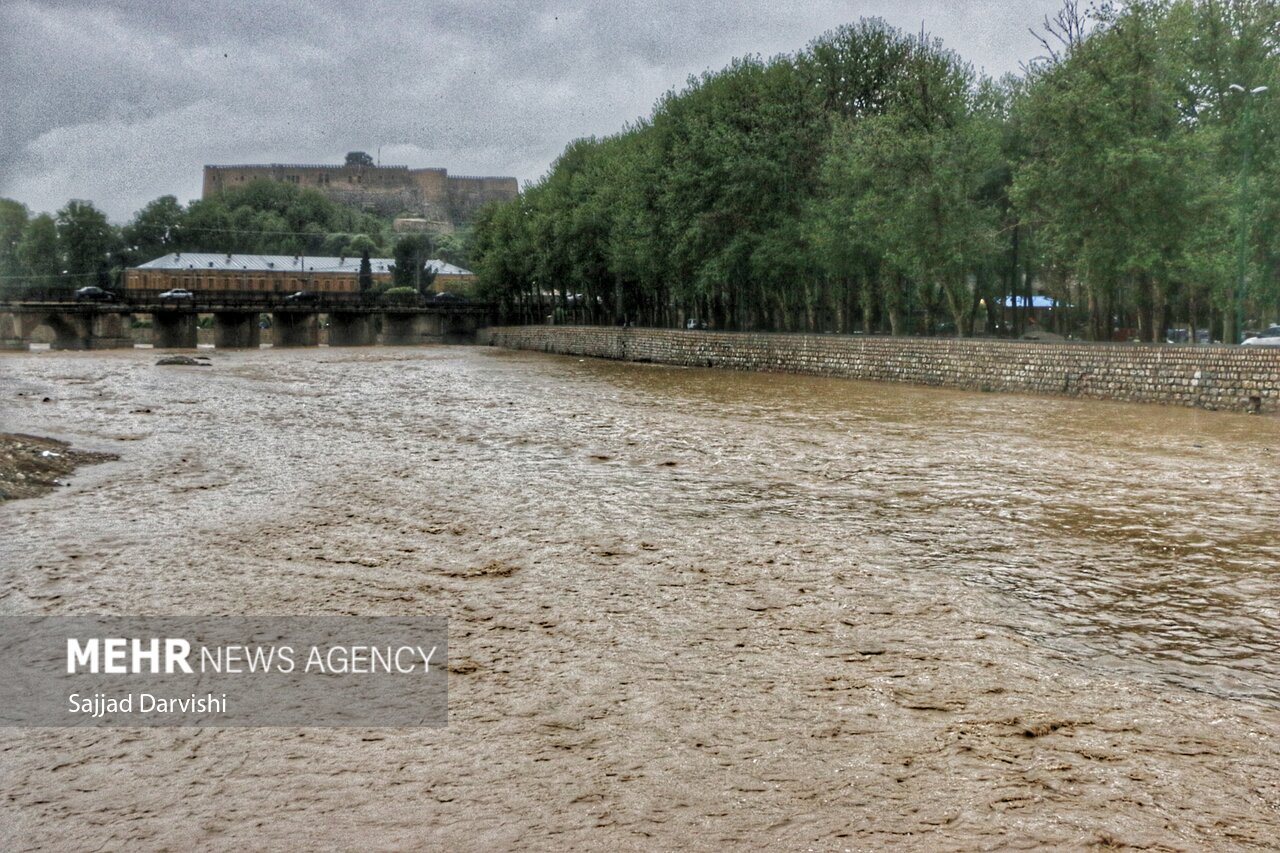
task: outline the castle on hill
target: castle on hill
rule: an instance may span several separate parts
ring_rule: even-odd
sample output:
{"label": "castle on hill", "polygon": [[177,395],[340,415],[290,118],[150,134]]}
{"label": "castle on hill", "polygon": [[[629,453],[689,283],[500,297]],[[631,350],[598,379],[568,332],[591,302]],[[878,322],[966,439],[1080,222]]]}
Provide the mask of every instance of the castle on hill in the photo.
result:
{"label": "castle on hill", "polygon": [[344,164],[318,165],[271,164],[263,165],[205,165],[203,172],[203,197],[207,198],[226,190],[259,179],[288,183],[316,190],[338,203],[385,216],[406,216],[422,222],[424,230],[448,233],[472,220],[479,209],[488,202],[510,200],[518,195],[518,183],[515,177],[470,177],[450,176],[444,168],[411,169],[406,166],[377,166],[364,152],[350,152]]}

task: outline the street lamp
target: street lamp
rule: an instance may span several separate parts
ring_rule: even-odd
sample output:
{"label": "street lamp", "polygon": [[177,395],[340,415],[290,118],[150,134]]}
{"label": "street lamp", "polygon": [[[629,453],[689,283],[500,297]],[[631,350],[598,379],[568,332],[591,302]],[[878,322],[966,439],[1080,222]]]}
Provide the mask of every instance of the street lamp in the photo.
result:
{"label": "street lamp", "polygon": [[1253,99],[1247,96],[1262,94],[1269,90],[1267,86],[1261,86],[1250,89],[1235,83],[1229,85],[1231,91],[1247,97],[1244,108],[1244,142],[1240,180],[1239,205],[1238,265],[1236,287],[1233,299],[1235,312],[1234,336],[1242,339],[1244,319],[1244,303],[1247,296],[1247,262],[1249,219],[1249,182],[1253,140],[1252,123],[1252,107]]}

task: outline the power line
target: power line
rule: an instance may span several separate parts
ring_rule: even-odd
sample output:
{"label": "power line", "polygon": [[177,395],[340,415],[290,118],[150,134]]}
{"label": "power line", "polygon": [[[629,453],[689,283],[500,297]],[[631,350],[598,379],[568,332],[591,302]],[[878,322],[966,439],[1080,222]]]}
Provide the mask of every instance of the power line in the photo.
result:
{"label": "power line", "polygon": [[352,236],[370,236],[362,232],[346,232],[336,231],[314,232],[275,231],[259,230],[198,227],[182,225],[175,227],[179,233],[192,232],[239,234],[266,235],[275,236],[327,237],[348,234]]}
{"label": "power line", "polygon": [[[98,272],[91,272],[89,273],[69,273],[47,274],[16,275],[0,276],[0,282],[7,281],[30,281],[39,279],[61,281],[61,280],[79,278],[97,278],[102,274]],[[107,270],[105,274],[110,275],[110,270]]]}

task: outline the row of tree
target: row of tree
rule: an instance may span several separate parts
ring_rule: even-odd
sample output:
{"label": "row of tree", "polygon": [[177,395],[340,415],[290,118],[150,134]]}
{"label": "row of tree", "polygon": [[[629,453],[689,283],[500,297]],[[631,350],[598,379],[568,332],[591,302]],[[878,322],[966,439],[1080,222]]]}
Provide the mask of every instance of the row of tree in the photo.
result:
{"label": "row of tree", "polygon": [[113,225],[103,212],[87,201],[72,200],[54,214],[32,214],[22,203],[0,197],[0,290],[13,295],[32,290],[51,291],[68,290],[87,285],[118,287],[122,270],[173,252],[202,252],[349,257],[374,256],[395,257],[398,286],[421,286],[425,260],[437,258],[465,267],[468,262],[469,234],[439,235],[434,234],[394,235],[387,220],[337,204],[317,191],[260,179],[184,206],[169,194],[149,203],[122,226]]}
{"label": "row of tree", "polygon": [[477,224],[474,251],[483,286],[510,318],[538,322],[553,314],[585,322],[675,325],[696,317],[720,328],[966,334],[1001,323],[1003,300],[1036,292],[1057,298],[1059,330],[1103,340],[1122,333],[1156,341],[1169,325],[1213,326],[1225,341],[1237,338],[1237,315],[1254,324],[1280,317],[1280,160],[1278,154],[1280,10],[1271,0],[1144,0],[1083,10],[1072,0],[1040,31],[1045,54],[1014,77],[987,79],[933,38],[909,36],[873,19],[828,32],[795,56],[741,59],[662,97],[652,115],[607,138],[577,140],[517,200],[487,209]]}

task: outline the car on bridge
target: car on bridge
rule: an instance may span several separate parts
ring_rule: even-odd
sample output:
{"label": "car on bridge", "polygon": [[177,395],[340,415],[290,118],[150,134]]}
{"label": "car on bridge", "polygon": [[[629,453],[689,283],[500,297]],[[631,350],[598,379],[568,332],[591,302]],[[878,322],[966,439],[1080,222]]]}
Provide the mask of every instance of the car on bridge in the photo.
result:
{"label": "car on bridge", "polygon": [[313,291],[298,291],[285,297],[284,301],[288,303],[301,304],[311,304],[319,301],[319,294]]}
{"label": "car on bridge", "polygon": [[79,288],[75,292],[76,301],[115,301],[117,297],[114,293],[97,286],[88,286]]}
{"label": "car on bridge", "polygon": [[158,298],[162,301],[190,301],[194,298],[194,294],[190,290],[177,288],[160,293]]}

